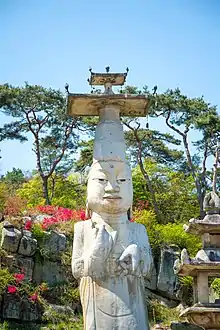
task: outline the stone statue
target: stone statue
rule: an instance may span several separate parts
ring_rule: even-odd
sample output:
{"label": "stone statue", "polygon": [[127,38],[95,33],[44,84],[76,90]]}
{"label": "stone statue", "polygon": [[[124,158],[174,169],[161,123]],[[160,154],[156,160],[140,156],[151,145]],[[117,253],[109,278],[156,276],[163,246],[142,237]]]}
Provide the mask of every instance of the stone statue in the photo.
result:
{"label": "stone statue", "polygon": [[133,192],[131,170],[126,160],[124,135],[119,115],[119,109],[114,106],[106,106],[99,111],[100,121],[97,126],[94,146],[93,163],[89,174],[87,190],[87,212],[89,219],[75,224],[72,260],[72,271],[75,278],[80,280],[80,294],[83,312],[85,330],[148,330],[148,317],[145,305],[144,276],[150,277],[151,271],[153,265],[151,251],[145,226],[128,220],[128,214],[132,210]]}

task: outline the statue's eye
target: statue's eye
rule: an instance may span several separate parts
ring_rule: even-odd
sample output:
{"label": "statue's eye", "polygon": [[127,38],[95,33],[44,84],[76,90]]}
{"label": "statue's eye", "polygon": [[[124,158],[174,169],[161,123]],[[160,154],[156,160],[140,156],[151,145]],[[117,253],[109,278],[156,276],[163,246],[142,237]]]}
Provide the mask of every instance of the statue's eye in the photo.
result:
{"label": "statue's eye", "polygon": [[119,179],[117,180],[119,184],[120,183],[126,182],[126,179]]}
{"label": "statue's eye", "polygon": [[107,180],[103,178],[98,178],[98,181],[102,183],[105,183]]}

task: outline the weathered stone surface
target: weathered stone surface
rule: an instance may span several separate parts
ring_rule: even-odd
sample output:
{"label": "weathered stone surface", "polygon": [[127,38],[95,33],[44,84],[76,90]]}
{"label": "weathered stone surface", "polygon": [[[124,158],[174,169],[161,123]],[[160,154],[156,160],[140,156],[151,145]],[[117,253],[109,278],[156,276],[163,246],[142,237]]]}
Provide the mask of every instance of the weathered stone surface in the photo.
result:
{"label": "weathered stone surface", "polygon": [[13,295],[8,293],[4,295],[3,314],[3,319],[15,319],[19,320],[21,317],[21,312],[20,307],[21,303],[21,299],[17,294],[13,294]]}
{"label": "weathered stone surface", "polygon": [[66,236],[63,234],[59,233],[55,231],[51,231],[46,240],[44,240],[44,246],[51,254],[56,256],[61,252],[63,252],[66,248]]}
{"label": "weathered stone surface", "polygon": [[202,330],[202,328],[194,324],[188,323],[187,322],[181,323],[177,322],[179,323],[172,323],[171,326],[171,330]]}
{"label": "weathered stone surface", "polygon": [[35,262],[35,264],[33,274],[33,279],[34,283],[39,284],[43,282],[43,281],[48,283],[50,285],[54,285],[65,281],[65,275],[63,270],[58,262],[54,262],[47,260],[46,259],[43,263],[37,262]]}
{"label": "weathered stone surface", "polygon": [[[82,303],[84,320],[84,328],[89,328],[110,330],[114,329],[121,330],[127,329],[132,330],[145,330],[149,329],[144,297],[144,278],[150,276],[153,262],[148,238],[145,227],[138,223],[128,221],[128,214],[132,204],[133,192],[131,172],[126,160],[123,128],[120,122],[119,108],[112,106],[107,106],[100,110],[100,121],[97,127],[95,140],[93,157],[94,161],[89,174],[87,190],[87,214],[91,214],[91,218],[81,222],[77,222],[74,227],[74,238],[72,260],[72,271],[75,278],[80,280],[80,294]],[[104,85],[109,96],[111,92],[111,83]]]}
{"label": "weathered stone surface", "polygon": [[174,272],[174,266],[175,262],[180,256],[180,254],[176,249],[172,248],[161,249],[161,255],[159,269],[157,285],[157,290],[162,293],[163,296],[176,299],[176,295],[179,289],[179,282],[178,277]]}
{"label": "weathered stone surface", "polygon": [[32,216],[32,218],[31,218],[34,223],[42,223],[45,218],[50,218],[51,216],[52,215],[44,214],[40,214]]}
{"label": "weathered stone surface", "polygon": [[179,300],[171,299],[166,298],[162,296],[157,292],[153,292],[150,290],[146,288],[145,289],[145,293],[148,299],[152,300],[156,300],[161,303],[161,304],[167,306],[165,307],[173,308],[177,307],[179,304]]}
{"label": "weathered stone surface", "polygon": [[[45,310],[43,315],[48,321],[50,318],[50,314],[54,312],[60,315],[60,319],[62,319],[62,315],[66,317],[73,318],[75,317],[75,313],[74,312],[69,306],[65,306],[59,305],[49,304],[48,309]],[[53,317],[52,318],[53,320]]]}
{"label": "weathered stone surface", "polygon": [[18,253],[24,256],[33,256],[35,253],[37,249],[37,240],[29,236],[25,235],[21,238],[21,240],[19,246]]}
{"label": "weathered stone surface", "polygon": [[8,255],[3,258],[2,263],[4,265],[13,273],[18,272],[24,273],[25,275],[24,281],[28,281],[32,280],[33,270],[34,266],[34,262],[32,258],[19,256],[20,255]]}
{"label": "weathered stone surface", "polygon": [[3,313],[3,319],[11,319],[23,321],[37,321],[41,320],[42,309],[38,303],[30,301],[28,298],[21,298],[19,295],[15,294],[5,294],[4,296]]}
{"label": "weathered stone surface", "polygon": [[21,232],[15,228],[13,227],[9,227],[5,228],[5,226],[2,231],[1,247],[7,251],[12,252],[17,252],[19,244],[21,237]]}
{"label": "weathered stone surface", "polygon": [[33,302],[26,298],[27,299],[22,299],[20,309],[21,307],[21,320],[27,322],[41,321],[42,312],[42,308],[38,302]]}
{"label": "weathered stone surface", "polygon": [[159,324],[154,325],[151,329],[152,330],[170,330],[170,327]]}
{"label": "weathered stone surface", "polygon": [[153,265],[152,274],[150,279],[145,279],[145,284],[146,288],[151,289],[149,290],[155,291],[157,288],[157,275],[155,265]]}

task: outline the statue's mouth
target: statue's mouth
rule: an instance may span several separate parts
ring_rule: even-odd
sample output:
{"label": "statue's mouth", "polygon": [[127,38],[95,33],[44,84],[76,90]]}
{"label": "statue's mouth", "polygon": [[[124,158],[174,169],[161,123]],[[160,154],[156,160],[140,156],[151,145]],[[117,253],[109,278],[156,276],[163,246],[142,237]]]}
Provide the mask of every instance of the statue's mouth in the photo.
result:
{"label": "statue's mouth", "polygon": [[106,195],[102,198],[107,199],[115,199],[113,200],[117,199],[121,199],[121,197],[120,196],[112,195]]}

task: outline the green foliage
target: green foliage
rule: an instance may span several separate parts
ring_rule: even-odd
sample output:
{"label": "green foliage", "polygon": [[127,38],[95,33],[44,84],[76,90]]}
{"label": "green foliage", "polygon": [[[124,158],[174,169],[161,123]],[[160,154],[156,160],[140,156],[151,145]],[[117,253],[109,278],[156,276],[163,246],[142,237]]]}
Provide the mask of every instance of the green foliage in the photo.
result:
{"label": "green foliage", "polygon": [[8,285],[14,282],[14,278],[12,274],[9,272],[7,268],[0,268],[0,295],[2,295],[5,291]]}
{"label": "green foliage", "polygon": [[60,91],[51,89],[44,88],[36,85],[33,86],[26,83],[24,87],[16,87],[6,84],[0,86],[0,107],[3,113],[19,120],[4,125],[2,130],[6,132],[10,130],[12,134],[15,127],[23,140],[27,140],[27,133],[32,134],[34,140],[32,150],[36,153],[37,167],[40,176],[42,180],[43,194],[46,204],[50,204],[50,197],[48,194],[48,180],[54,174],[61,174],[66,173],[71,169],[72,159],[78,143],[78,137],[75,131],[77,124],[76,119],[66,114],[66,100],[64,96]]}
{"label": "green foliage", "polygon": [[34,175],[29,181],[24,183],[21,188],[16,191],[17,195],[21,197],[23,199],[27,201],[27,207],[30,208],[31,208],[37,205],[43,205],[44,203],[43,193],[41,180],[40,179],[38,175]]}
{"label": "green foliage", "polygon": [[152,300],[150,304],[149,312],[149,316],[150,322],[154,324],[159,323],[160,323],[163,325],[169,325],[170,327],[171,322],[179,321],[180,319],[180,314],[178,310],[173,308],[173,309],[167,307],[163,305],[158,301],[156,300]]}
{"label": "green foliage", "polygon": [[215,278],[212,283],[211,286],[216,294],[220,297],[220,278]]}
{"label": "green foliage", "polygon": [[75,304],[79,304],[80,302],[80,295],[79,290],[80,289],[68,286],[67,286],[63,293],[61,297],[61,303],[65,305],[71,306]]}
{"label": "green foliage", "polygon": [[[177,170],[173,170],[168,167],[157,164],[153,159],[147,159],[144,163],[145,170],[146,170],[151,181],[152,186],[154,190],[159,210],[162,215],[162,223],[175,222],[175,221],[183,223],[188,222],[190,218],[195,217],[199,215],[199,209],[197,199],[195,192],[195,187],[193,179],[191,175],[186,175],[182,172]],[[147,186],[139,167],[134,168],[132,173],[133,177],[134,195],[134,206],[136,206],[139,200],[149,201],[151,209],[152,207],[152,197]]]}
{"label": "green foliage", "polygon": [[5,182],[8,188],[10,194],[14,194],[17,189],[25,182],[25,177],[21,169],[19,169],[13,168],[12,171],[7,171],[6,175],[3,178],[3,182]]}
{"label": "green foliage", "polygon": [[[67,177],[61,175],[52,177],[48,180],[48,192],[50,196],[51,201],[52,205],[61,206],[66,208],[77,209],[85,206],[85,196],[86,188],[85,184],[81,183],[80,177],[76,175],[70,175]],[[22,198],[27,201],[27,207],[31,208],[38,205],[43,205],[44,203],[43,193],[41,179],[37,174],[26,183],[19,189],[17,190],[17,194]]]}
{"label": "green foliage", "polygon": [[34,223],[31,230],[32,234],[33,238],[34,238],[39,241],[45,240],[44,239],[47,235],[47,233],[43,230],[41,225],[36,223],[35,225]]}
{"label": "green foliage", "polygon": [[9,194],[8,193],[8,188],[5,182],[0,182],[0,212],[3,212],[4,206],[6,201]]}
{"label": "green foliage", "polygon": [[176,223],[158,224],[156,218],[155,214],[150,210],[144,210],[140,211],[136,211],[134,214],[136,222],[141,223],[146,227],[148,234],[150,243],[153,250],[156,254],[159,247],[166,245],[176,245],[181,249],[186,248],[191,255],[195,255],[201,247],[201,239],[193,235],[186,233],[183,228],[183,225]]}

